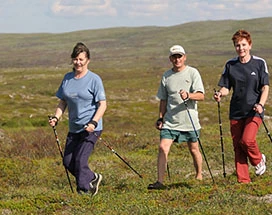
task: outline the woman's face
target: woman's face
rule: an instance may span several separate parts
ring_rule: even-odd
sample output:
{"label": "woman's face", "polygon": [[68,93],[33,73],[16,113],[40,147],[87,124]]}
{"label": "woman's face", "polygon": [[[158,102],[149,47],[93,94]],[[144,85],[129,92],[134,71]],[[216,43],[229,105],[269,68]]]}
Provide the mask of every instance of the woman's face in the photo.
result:
{"label": "woman's face", "polygon": [[81,72],[86,70],[88,67],[88,65],[90,61],[87,57],[86,52],[81,52],[83,53],[80,53],[77,57],[72,59],[72,61],[74,68],[77,72]]}
{"label": "woman's face", "polygon": [[248,43],[248,42],[244,37],[243,39],[238,41],[234,44],[236,52],[240,58],[244,58],[245,57],[250,56],[250,52],[252,45]]}

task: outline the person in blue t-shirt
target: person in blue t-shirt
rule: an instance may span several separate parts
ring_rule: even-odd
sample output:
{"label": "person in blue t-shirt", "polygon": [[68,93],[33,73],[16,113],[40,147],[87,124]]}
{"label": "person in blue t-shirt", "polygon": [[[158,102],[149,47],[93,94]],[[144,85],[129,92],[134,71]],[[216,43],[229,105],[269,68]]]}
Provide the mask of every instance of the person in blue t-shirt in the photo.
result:
{"label": "person in blue t-shirt", "polygon": [[236,52],[238,56],[226,62],[225,68],[218,84],[220,86],[220,90],[214,94],[214,98],[217,102],[221,102],[221,97],[228,95],[231,89],[233,91],[230,103],[229,117],[230,121],[230,127],[235,155],[235,164],[237,176],[237,181],[240,183],[250,183],[251,181],[249,173],[248,160],[255,168],[255,175],[262,175],[266,170],[266,156],[260,152],[256,139],[258,129],[263,120],[260,118],[264,116],[264,106],[268,97],[269,87],[269,76],[267,66],[265,60],[259,57],[249,54],[252,47],[252,42],[250,33],[244,30],[239,30],[233,35],[232,39]]}
{"label": "person in blue t-shirt", "polygon": [[89,168],[88,161],[89,157],[94,149],[95,144],[101,134],[103,129],[102,122],[102,118],[106,110],[106,96],[102,80],[99,76],[88,69],[88,65],[90,61],[90,51],[83,43],[79,42],[75,46],[71,55],[73,70],[65,75],[60,85],[56,95],[60,100],[55,112],[55,115],[49,120],[50,126],[56,126],[66,107],[68,108],[69,122],[69,130],[66,141],[63,160],[63,164],[76,179],[77,191],[79,193],[89,193],[93,195],[97,194],[99,185],[102,179],[102,175],[94,172]]}

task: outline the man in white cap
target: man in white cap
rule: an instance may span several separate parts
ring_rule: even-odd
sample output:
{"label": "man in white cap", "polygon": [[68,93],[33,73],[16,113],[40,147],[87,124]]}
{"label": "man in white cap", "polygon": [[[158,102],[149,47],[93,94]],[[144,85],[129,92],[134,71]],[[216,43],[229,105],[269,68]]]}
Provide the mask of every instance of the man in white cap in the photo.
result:
{"label": "man in white cap", "polygon": [[[201,128],[198,117],[197,105],[197,101],[204,100],[204,88],[201,77],[197,69],[187,65],[185,65],[186,57],[185,51],[183,47],[179,45],[173,45],[170,49],[169,59],[173,66],[172,68],[163,74],[157,96],[160,100],[159,113],[159,117],[155,125],[158,130],[160,130],[160,141],[157,165],[158,177],[156,182],[152,184],[149,184],[148,189],[163,189],[167,187],[163,183],[169,151],[173,142],[181,143],[186,141],[193,159],[193,161],[196,173],[195,178],[198,180],[202,180],[202,156],[199,149],[198,138],[195,132],[196,130],[199,134]],[[185,105],[185,101],[190,112],[190,116],[189,115]],[[191,122],[190,117],[191,116],[194,126],[194,128]]]}

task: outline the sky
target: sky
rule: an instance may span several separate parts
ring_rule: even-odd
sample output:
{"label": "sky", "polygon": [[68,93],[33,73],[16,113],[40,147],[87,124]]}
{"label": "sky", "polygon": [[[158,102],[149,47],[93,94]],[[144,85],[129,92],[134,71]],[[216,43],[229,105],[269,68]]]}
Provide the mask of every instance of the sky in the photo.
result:
{"label": "sky", "polygon": [[172,26],[196,21],[219,20],[225,20],[229,19],[236,20],[242,20],[272,16],[272,0],[0,0],[0,33],[58,33],[71,32],[80,30],[99,29],[117,27],[165,26]]}

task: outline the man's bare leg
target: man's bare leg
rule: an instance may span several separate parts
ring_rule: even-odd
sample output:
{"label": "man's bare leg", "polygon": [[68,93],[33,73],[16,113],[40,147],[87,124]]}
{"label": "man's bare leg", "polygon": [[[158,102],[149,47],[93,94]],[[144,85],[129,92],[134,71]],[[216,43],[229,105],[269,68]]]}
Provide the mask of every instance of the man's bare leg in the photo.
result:
{"label": "man's bare leg", "polygon": [[166,166],[168,157],[168,154],[170,150],[171,144],[172,146],[173,140],[171,139],[161,139],[160,145],[159,147],[159,151],[157,163],[157,167],[158,181],[161,183],[163,183],[165,171],[166,170]]}
{"label": "man's bare leg", "polygon": [[193,159],[194,165],[196,171],[196,175],[195,178],[199,180],[202,180],[202,156],[199,149],[199,145],[198,142],[188,142],[187,145],[188,143],[189,150],[191,154]]}

